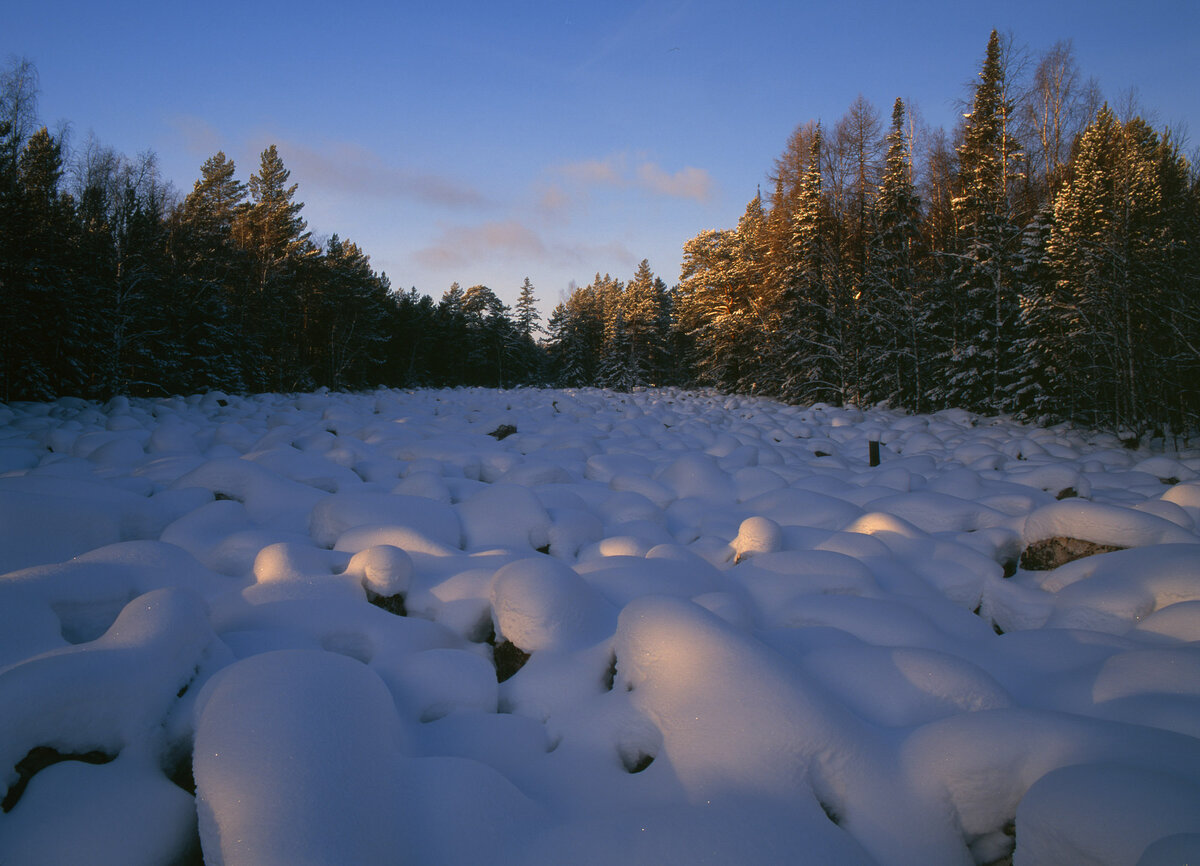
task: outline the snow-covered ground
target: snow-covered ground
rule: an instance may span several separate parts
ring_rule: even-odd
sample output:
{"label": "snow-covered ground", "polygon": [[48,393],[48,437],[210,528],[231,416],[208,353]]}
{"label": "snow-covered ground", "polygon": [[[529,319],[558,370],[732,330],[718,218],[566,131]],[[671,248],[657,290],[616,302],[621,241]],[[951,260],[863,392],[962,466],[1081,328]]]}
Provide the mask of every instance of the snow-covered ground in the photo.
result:
{"label": "snow-covered ground", "polygon": [[[140,400],[0,405],[0,864],[160,864],[203,860],[210,864],[973,864],[1181,864],[1200,855],[1200,455],[1125,451],[1114,439],[1061,428],[1039,429],[952,412],[917,417],[673,391],[635,393],[462,390]],[[882,464],[868,466],[868,440],[882,441]]]}

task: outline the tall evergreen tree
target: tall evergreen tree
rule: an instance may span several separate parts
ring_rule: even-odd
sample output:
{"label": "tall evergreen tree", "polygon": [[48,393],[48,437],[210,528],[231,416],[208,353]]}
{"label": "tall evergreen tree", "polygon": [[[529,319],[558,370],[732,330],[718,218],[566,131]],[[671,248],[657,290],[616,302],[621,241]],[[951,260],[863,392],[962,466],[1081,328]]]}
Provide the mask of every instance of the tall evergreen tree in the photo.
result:
{"label": "tall evergreen tree", "polygon": [[810,155],[793,214],[789,264],[785,271],[783,310],[785,341],[782,347],[787,375],[781,386],[782,397],[795,402],[822,401],[840,403],[845,392],[844,340],[837,302],[835,244],[830,229],[832,218],[824,193],[823,164],[823,136],[819,124],[810,139]]}
{"label": "tall evergreen tree", "polygon": [[1020,229],[1012,223],[1008,197],[1009,168],[1016,163],[1017,146],[1007,131],[1006,120],[1014,111],[1005,98],[1005,82],[999,35],[992,31],[959,150],[959,191],[953,202],[962,246],[955,275],[955,290],[962,296],[963,336],[949,361],[948,400],[954,405],[981,411],[1010,411],[1015,408],[1015,380],[1020,377],[1015,350],[1018,309],[1012,274]]}
{"label": "tall evergreen tree", "polygon": [[659,380],[662,372],[664,347],[661,341],[660,328],[665,300],[661,290],[661,282],[656,279],[648,261],[643,258],[634,276],[625,287],[623,307],[629,346],[629,375],[635,385],[653,384]]}
{"label": "tall evergreen tree", "polygon": [[534,288],[529,278],[525,276],[515,308],[515,320],[518,330],[522,336],[533,339],[536,334],[542,331]]}
{"label": "tall evergreen tree", "polygon": [[849,111],[836,125],[832,153],[831,191],[836,212],[832,226],[835,232],[837,260],[832,282],[837,309],[837,321],[843,367],[841,391],[846,399],[860,403],[871,386],[866,361],[868,351],[865,312],[874,302],[872,295],[875,285],[869,278],[871,245],[870,240],[874,232],[875,204],[879,176],[880,122],[877,109],[860,94],[851,105]]}
{"label": "tall evergreen tree", "polygon": [[691,346],[690,366],[702,384],[732,389],[742,376],[746,352],[750,349],[741,339],[746,329],[740,324],[745,314],[734,275],[735,261],[738,255],[738,233],[732,230],[702,232],[684,244],[677,310],[677,327]]}
{"label": "tall evergreen tree", "polygon": [[538,310],[534,287],[527,276],[520,290],[514,312],[513,322],[516,332],[515,336],[517,343],[513,359],[513,377],[514,381],[530,384],[540,383],[543,377],[543,356],[534,335],[545,332],[540,323],[540,314]]}
{"label": "tall evergreen tree", "polygon": [[180,315],[181,338],[186,348],[191,388],[214,387],[237,391],[246,386],[243,372],[259,361],[254,357],[247,357],[245,335],[250,328],[250,261],[248,252],[234,245],[234,228],[246,206],[246,186],[236,179],[234,162],[219,151],[202,165],[200,178],[180,205],[171,213],[169,247],[174,270],[173,279],[187,300]]}
{"label": "tall evergreen tree", "polygon": [[[1181,227],[1173,218],[1174,204],[1188,194],[1186,184],[1179,181],[1180,161],[1142,119],[1136,117],[1122,124],[1106,105],[1081,138],[1072,176],[1056,200],[1048,253],[1057,278],[1054,293],[1045,303],[1058,328],[1043,335],[1042,353],[1066,359],[1064,378],[1074,399],[1067,412],[1090,423],[1139,433],[1148,425],[1171,421],[1165,407],[1183,409],[1175,389],[1184,385],[1177,362],[1191,360],[1190,369],[1195,371],[1194,345],[1179,352],[1173,338],[1181,334],[1177,322],[1196,319],[1195,283],[1191,287],[1191,303],[1181,309],[1177,304],[1182,296],[1173,290],[1182,275],[1173,272],[1172,248]],[[1062,343],[1049,342],[1056,335]]]}
{"label": "tall evergreen tree", "polygon": [[322,278],[313,261],[321,252],[312,244],[306,223],[300,215],[304,203],[295,201],[297,184],[289,184],[290,174],[273,144],[261,153],[259,170],[249,180],[250,203],[238,213],[233,228],[235,243],[249,254],[252,266],[248,295],[243,299],[245,314],[242,337],[246,342],[248,364],[244,374],[250,387],[287,391],[307,386],[309,381],[299,345],[290,337],[303,328],[302,311],[308,302],[304,295],[315,290]]}
{"label": "tall evergreen tree", "polygon": [[872,400],[882,399],[920,411],[924,368],[919,316],[921,300],[917,293],[920,226],[920,200],[916,193],[911,176],[911,158],[905,130],[905,105],[898,97],[893,108],[885,165],[876,201],[877,220],[868,258],[871,263],[868,281],[872,288],[870,305],[864,311],[865,339],[870,355],[867,365],[867,388]]}
{"label": "tall evergreen tree", "polygon": [[[235,237],[239,245],[250,252],[256,264],[258,288],[263,289],[272,275],[278,271],[289,258],[317,252],[312,246],[306,222],[299,214],[305,205],[294,200],[298,184],[288,185],[290,171],[286,168],[273,143],[261,153],[259,171],[251,175],[249,180],[250,206],[240,211],[234,227]],[[215,189],[228,197],[237,192],[226,184]]]}
{"label": "tall evergreen tree", "polygon": [[75,304],[76,285],[68,262],[69,246],[75,203],[59,190],[64,167],[61,143],[44,126],[28,139],[19,157],[17,168],[17,246],[9,313],[13,330],[6,334],[10,355],[6,385],[11,395],[28,399],[46,398],[58,393],[83,394],[86,372],[79,353],[88,323],[85,311]]}

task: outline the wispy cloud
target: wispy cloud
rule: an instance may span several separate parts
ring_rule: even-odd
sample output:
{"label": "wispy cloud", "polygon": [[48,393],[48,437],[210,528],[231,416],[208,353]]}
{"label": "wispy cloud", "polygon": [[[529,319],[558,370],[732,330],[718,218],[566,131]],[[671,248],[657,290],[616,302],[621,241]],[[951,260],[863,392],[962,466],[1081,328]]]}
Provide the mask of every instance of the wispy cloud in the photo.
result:
{"label": "wispy cloud", "polygon": [[393,197],[419,201],[428,204],[454,208],[477,207],[488,204],[487,198],[478,190],[447,177],[419,172],[389,164],[378,154],[359,145],[341,141],[321,150],[291,141],[278,141],[277,145],[293,176],[306,186],[315,186],[345,194],[386,198]]}
{"label": "wispy cloud", "polygon": [[550,215],[557,215],[563,213],[570,205],[571,197],[560,184],[551,184],[543,189],[538,199],[538,210],[542,213]]}
{"label": "wispy cloud", "polygon": [[648,159],[634,157],[627,153],[617,153],[598,159],[562,164],[553,168],[550,173],[561,180],[561,184],[557,184],[559,198],[554,203],[561,205],[561,198],[567,194],[563,186],[568,187],[577,195],[586,196],[591,189],[608,188],[636,189],[655,196],[693,200],[704,203],[713,196],[713,180],[705,169],[688,166],[673,172]]}
{"label": "wispy cloud", "polygon": [[671,174],[654,163],[644,162],[637,167],[637,178],[642,187],[657,194],[672,197],[695,200],[701,202],[709,200],[712,194],[712,180],[707,171],[689,166]]}
{"label": "wispy cloud", "polygon": [[252,164],[239,166],[245,175],[258,169],[257,153],[274,142],[295,182],[305,189],[316,188],[337,194],[378,199],[399,199],[448,208],[477,208],[492,204],[480,190],[453,178],[395,165],[373,150],[351,142],[334,142],[317,147],[261,131],[240,142],[232,142],[206,119],[189,114],[176,114],[169,122],[189,152],[207,157],[223,149],[231,158],[237,153],[252,152],[254,156]]}
{"label": "wispy cloud", "polygon": [[499,262],[576,267],[596,267],[596,262],[603,262],[602,268],[636,265],[638,258],[623,244],[616,241],[600,244],[553,240],[549,241],[522,222],[510,219],[468,226],[458,225],[445,227],[433,242],[413,253],[414,262],[426,268],[442,270],[467,267],[489,262]]}
{"label": "wispy cloud", "polygon": [[222,137],[218,130],[206,120],[195,115],[177,114],[167,119],[168,123],[182,139],[183,145],[190,153],[206,158],[213,155],[222,148]]}
{"label": "wispy cloud", "polygon": [[473,226],[450,226],[443,229],[440,235],[432,244],[416,251],[413,258],[420,264],[429,268],[445,268],[472,264],[479,261],[526,258],[540,261],[546,259],[547,249],[541,238],[531,229],[515,220],[489,222]]}
{"label": "wispy cloud", "polygon": [[627,158],[622,154],[616,154],[597,160],[588,160],[564,164],[557,167],[555,172],[570,181],[589,186],[626,186],[627,166]]}

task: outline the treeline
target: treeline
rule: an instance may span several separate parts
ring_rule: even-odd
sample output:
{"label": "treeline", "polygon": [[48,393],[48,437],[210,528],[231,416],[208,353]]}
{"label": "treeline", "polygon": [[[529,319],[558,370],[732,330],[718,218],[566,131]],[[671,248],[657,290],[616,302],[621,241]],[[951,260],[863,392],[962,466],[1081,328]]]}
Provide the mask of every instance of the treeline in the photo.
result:
{"label": "treeline", "polygon": [[[802,403],[888,404],[919,412],[951,407],[1048,420],[1065,420],[1132,433],[1200,431],[1200,179],[1168,132],[1157,132],[1130,107],[1119,114],[1101,100],[1095,83],[1083,79],[1067,42],[1034,59],[993,31],[962,125],[952,135],[925,129],[897,98],[885,132],[878,111],[861,96],[831,129],[813,121],[796,129],[776,162],[771,195],[752,198],[736,228],[705,232],[685,243],[681,281],[675,290],[647,292],[640,277],[625,287],[601,277],[556,309],[551,332],[561,382],[617,385],[674,379]],[[611,361],[629,358],[623,372],[614,376]]]}
{"label": "treeline", "polygon": [[155,395],[217,389],[237,391],[349,389],[381,385],[507,385],[541,381],[542,353],[533,340],[538,324],[533,288],[526,279],[515,314],[486,287],[451,288],[438,304],[414,291],[396,292],[355,243],[335,235],[318,245],[308,231],[290,174],[274,145],[267,148],[247,184],[237,179],[235,164],[220,152],[205,162],[191,192],[180,198],[161,177],[152,153],[129,159],[91,139],[74,152],[36,121],[36,71],[25,61],[2,70],[0,95],[0,401],[73,395],[101,399],[116,394]]}
{"label": "treeline", "polygon": [[1131,109],[1118,114],[1079,73],[1068,43],[1030,59],[993,31],[967,113],[951,141],[942,131],[924,132],[897,98],[885,133],[875,108],[861,97],[832,129],[813,122],[797,128],[775,166],[773,194],[753,198],[736,228],[702,233],[685,244],[682,278],[674,302],[675,324],[697,380],[734,391],[764,393],[799,403],[887,403],[919,412],[948,407],[1053,419],[1134,432],[1200,430],[1200,180],[1169,132],[1157,132]]}
{"label": "treeline", "polygon": [[877,109],[861,96],[831,128],[813,121],[796,128],[773,168],[770,194],[753,196],[736,228],[704,232],[685,243],[681,281],[670,289],[644,261],[628,281],[601,274],[557,305],[543,332],[529,279],[512,309],[485,286],[452,287],[436,302],[415,290],[396,291],[356,245],[335,235],[319,245],[310,236],[281,157],[270,146],[246,184],[222,152],[205,162],[191,192],[180,198],[162,181],[151,153],[131,161],[91,141],[73,154],[34,119],[35,74],[27,63],[14,64],[0,83],[0,400],[139,394],[408,386],[598,385],[620,389],[659,384],[704,385],[802,403],[886,404],[919,412],[951,407],[1044,420],[1068,420],[1135,434],[1200,431],[1200,177],[1171,133],[1154,129],[1131,104],[1114,110],[1078,69],[1068,42],[1033,58],[993,32],[961,125],[951,133],[924,128],[917,113],[897,98],[886,128]]}

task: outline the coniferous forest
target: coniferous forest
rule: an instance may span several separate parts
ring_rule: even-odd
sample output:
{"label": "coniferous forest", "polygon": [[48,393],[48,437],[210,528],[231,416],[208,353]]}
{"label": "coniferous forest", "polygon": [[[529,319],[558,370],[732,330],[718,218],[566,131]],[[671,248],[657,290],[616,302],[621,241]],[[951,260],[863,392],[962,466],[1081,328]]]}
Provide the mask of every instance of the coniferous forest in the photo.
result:
{"label": "coniferous forest", "polygon": [[1200,172],[1182,155],[1179,137],[1146,121],[1133,96],[1108,104],[1078,66],[1068,42],[1033,56],[993,32],[956,130],[930,129],[898,98],[887,117],[861,96],[836,123],[804,122],[792,133],[769,175],[768,192],[753,195],[736,227],[703,232],[685,243],[679,283],[669,288],[645,260],[627,280],[600,275],[557,305],[543,329],[528,278],[513,309],[486,286],[452,286],[436,301],[416,290],[396,291],[351,239],[313,240],[288,170],[272,145],[244,183],[223,152],[205,161],[191,191],[180,195],[161,178],[152,152],[130,159],[91,139],[72,149],[36,121],[36,71],[25,61],[0,70],[0,401],[169,394],[215,389],[240,392],[428,386],[597,385],[620,389],[656,384],[703,385],[801,403],[886,404],[920,413],[949,407],[1049,421],[1067,420],[1133,435],[1194,433],[1200,429]]}

